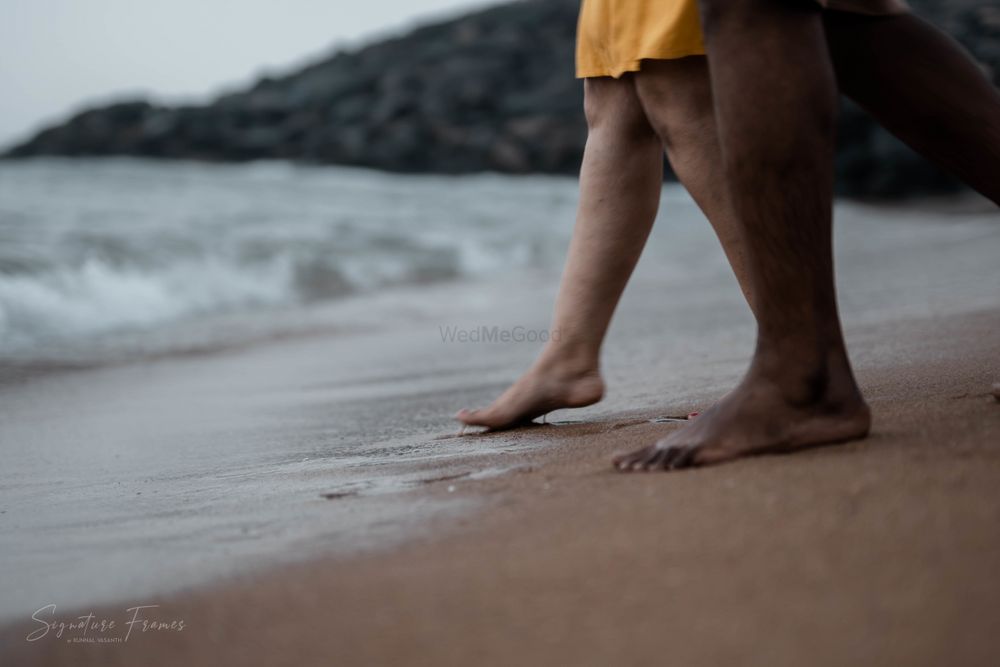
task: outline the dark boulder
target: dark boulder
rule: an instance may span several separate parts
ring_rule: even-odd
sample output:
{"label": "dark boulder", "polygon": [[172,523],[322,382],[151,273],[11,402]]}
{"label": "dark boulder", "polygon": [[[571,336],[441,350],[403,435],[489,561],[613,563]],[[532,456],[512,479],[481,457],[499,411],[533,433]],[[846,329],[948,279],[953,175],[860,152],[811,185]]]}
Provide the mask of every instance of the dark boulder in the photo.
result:
{"label": "dark boulder", "polygon": [[[7,158],[40,155],[85,156],[123,155],[227,161],[275,158],[317,163],[356,165],[401,172],[463,173],[490,170],[512,173],[574,173],[578,169],[585,138],[581,84],[573,78],[574,38],[579,0],[523,0],[432,25],[349,52],[340,52],[285,76],[263,78],[248,89],[224,95],[206,106],[163,107],[136,100],[88,110],[8,151]],[[879,128],[864,112],[845,102],[839,121],[838,190],[854,196],[891,196],[955,190],[959,185]],[[954,35],[974,54],[995,82],[1000,78],[1000,9],[969,0],[914,0],[916,10]]]}

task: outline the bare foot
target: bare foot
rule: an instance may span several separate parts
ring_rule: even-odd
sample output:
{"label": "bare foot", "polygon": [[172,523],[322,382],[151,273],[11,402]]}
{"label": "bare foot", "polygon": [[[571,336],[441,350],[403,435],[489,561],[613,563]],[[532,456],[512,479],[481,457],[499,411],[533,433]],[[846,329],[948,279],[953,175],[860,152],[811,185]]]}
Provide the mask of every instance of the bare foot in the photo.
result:
{"label": "bare foot", "polygon": [[488,407],[483,409],[463,409],[454,416],[466,425],[484,426],[492,430],[508,429],[523,425],[542,415],[557,409],[584,407],[598,402],[604,395],[604,383],[595,363],[576,363],[555,359],[547,359],[544,355],[531,368]]}
{"label": "bare foot", "polygon": [[[829,374],[819,387],[804,393],[813,395],[803,400],[801,391],[790,392],[780,383],[752,370],[737,388],[690,423],[653,445],[616,458],[613,465],[620,471],[671,470],[715,463],[757,454],[787,452],[820,445],[837,443],[865,437],[870,429],[870,411],[860,394],[849,371]],[[796,401],[788,399],[790,393],[799,395]]]}

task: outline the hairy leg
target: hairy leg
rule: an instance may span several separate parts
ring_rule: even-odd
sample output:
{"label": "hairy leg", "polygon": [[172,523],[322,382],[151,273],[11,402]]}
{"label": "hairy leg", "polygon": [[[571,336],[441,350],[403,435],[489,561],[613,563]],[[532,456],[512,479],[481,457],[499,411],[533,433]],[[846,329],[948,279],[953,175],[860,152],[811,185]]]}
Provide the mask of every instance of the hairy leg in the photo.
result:
{"label": "hairy leg", "polygon": [[834,287],[832,241],[832,177],[836,88],[818,10],[780,0],[700,0],[724,170],[731,204],[743,230],[746,264],[758,327],[757,345],[751,366],[738,387],[697,419],[655,445],[615,459],[620,470],[670,469],[713,463],[751,454],[791,450],[865,436],[871,419],[852,375],[842,336]]}
{"label": "hairy leg", "polygon": [[589,130],[581,172],[579,213],[557,299],[552,330],[553,336],[532,368],[486,409],[460,411],[455,417],[463,423],[497,429],[518,426],[555,409],[584,406],[599,401],[605,388],[599,373],[600,349],[618,301],[635,266],[655,220],[662,186],[662,156],[660,144],[639,103],[631,75],[621,79],[601,78],[585,80],[585,108]]}
{"label": "hairy leg", "polygon": [[703,56],[676,59],[644,61],[641,72],[636,73],[636,88],[647,117],[659,136],[676,175],[708,219],[720,241],[748,303],[753,307],[740,224],[729,202],[725,178],[722,169],[722,156],[717,133],[707,61]]}
{"label": "hairy leg", "polygon": [[[880,17],[833,11],[824,13],[824,26],[840,89],[890,131],[923,156],[955,174],[978,192],[1000,205],[1000,93],[961,45],[934,26],[911,14]],[[1000,399],[1000,382],[993,386],[993,394]]]}
{"label": "hairy leg", "polygon": [[824,13],[824,26],[840,89],[871,114],[885,127],[921,154],[956,174],[969,185],[1000,206],[1000,93],[961,46],[939,30],[911,14],[878,17],[832,11]]}

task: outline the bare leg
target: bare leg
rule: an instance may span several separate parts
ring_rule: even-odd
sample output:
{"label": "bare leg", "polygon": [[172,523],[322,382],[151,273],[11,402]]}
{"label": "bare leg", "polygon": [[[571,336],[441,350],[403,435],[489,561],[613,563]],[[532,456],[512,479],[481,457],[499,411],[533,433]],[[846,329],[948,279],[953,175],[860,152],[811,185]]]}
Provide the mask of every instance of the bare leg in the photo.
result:
{"label": "bare leg", "polygon": [[696,420],[655,445],[615,459],[620,470],[671,469],[718,462],[755,453],[786,451],[865,436],[870,426],[869,412],[857,388],[846,354],[837,309],[833,273],[831,219],[835,84],[818,11],[777,0],[700,0],[725,174],[732,207],[740,216],[747,267],[758,326],[757,348],[750,368],[738,387]]}
{"label": "bare leg", "polygon": [[[565,345],[551,344],[531,370],[486,411],[460,413],[458,417],[467,423],[500,428],[517,425],[549,410],[590,404],[595,394],[599,351],[615,306],[650,231],[625,215],[593,217],[589,202],[581,200],[581,214],[557,307],[554,329],[579,332],[573,337],[589,341],[578,354]],[[631,119],[639,126],[651,125],[667,153],[676,174],[713,225],[747,298],[751,302],[738,222],[728,203],[715,124],[706,58],[692,57],[682,59],[644,62],[641,72],[635,74],[635,90],[647,121],[638,117]],[[604,234],[618,235],[623,228],[632,231],[618,248],[626,254],[615,256],[613,242],[602,239]],[[588,101],[601,103],[594,88],[588,86]],[[619,267],[611,274],[620,278],[608,283],[606,266]],[[587,86],[608,85],[620,86],[620,82],[594,81]],[[583,179],[587,180],[590,161],[585,157]],[[601,134],[592,133],[592,141],[603,141]],[[602,187],[600,179],[587,181],[597,187]],[[635,98],[629,98],[630,107],[635,104]],[[642,138],[646,149],[649,137]],[[597,310],[597,316],[586,314]]]}
{"label": "bare leg", "polygon": [[874,116],[880,123],[921,154],[956,174],[969,185],[1000,205],[1000,94],[960,45],[939,30],[913,15],[875,17],[843,12],[825,12],[823,20],[831,56],[841,90]]}
{"label": "bare leg", "polygon": [[600,349],[618,301],[643,249],[656,215],[662,184],[662,155],[659,140],[642,111],[631,75],[618,80],[603,78],[585,80],[585,107],[589,129],[581,173],[579,214],[557,300],[551,341],[528,372],[486,409],[460,411],[455,417],[464,423],[497,429],[515,427],[555,409],[584,406],[599,401],[605,389],[599,371]]}
{"label": "bare leg", "polygon": [[[959,44],[932,25],[911,14],[886,17],[875,17],[843,12],[824,12],[824,26],[840,89],[867,111],[885,127],[919,153],[958,176],[967,184],[1000,206],[1000,92]],[[1000,399],[1000,382],[993,386],[993,395]]]}
{"label": "bare leg", "polygon": [[662,141],[674,172],[713,226],[751,309],[755,305],[750,290],[740,223],[729,202],[725,178],[722,169],[722,157],[717,133],[707,61],[704,57],[697,56],[678,59],[645,61],[636,76],[636,88],[645,113]]}

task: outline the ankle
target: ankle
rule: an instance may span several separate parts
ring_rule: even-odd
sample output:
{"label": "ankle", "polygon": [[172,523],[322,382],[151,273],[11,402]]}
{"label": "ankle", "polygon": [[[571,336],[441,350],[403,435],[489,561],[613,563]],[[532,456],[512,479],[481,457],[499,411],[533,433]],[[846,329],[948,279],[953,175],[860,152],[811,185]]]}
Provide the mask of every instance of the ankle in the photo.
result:
{"label": "ankle", "polygon": [[779,352],[759,345],[748,375],[767,381],[776,387],[788,402],[795,404],[836,403],[863,403],[845,348],[842,344],[830,346],[826,349],[783,350]]}
{"label": "ankle", "polygon": [[599,351],[594,346],[580,343],[558,342],[553,341],[548,344],[539,357],[536,363],[538,367],[546,372],[555,372],[572,375],[585,375],[599,372]]}

